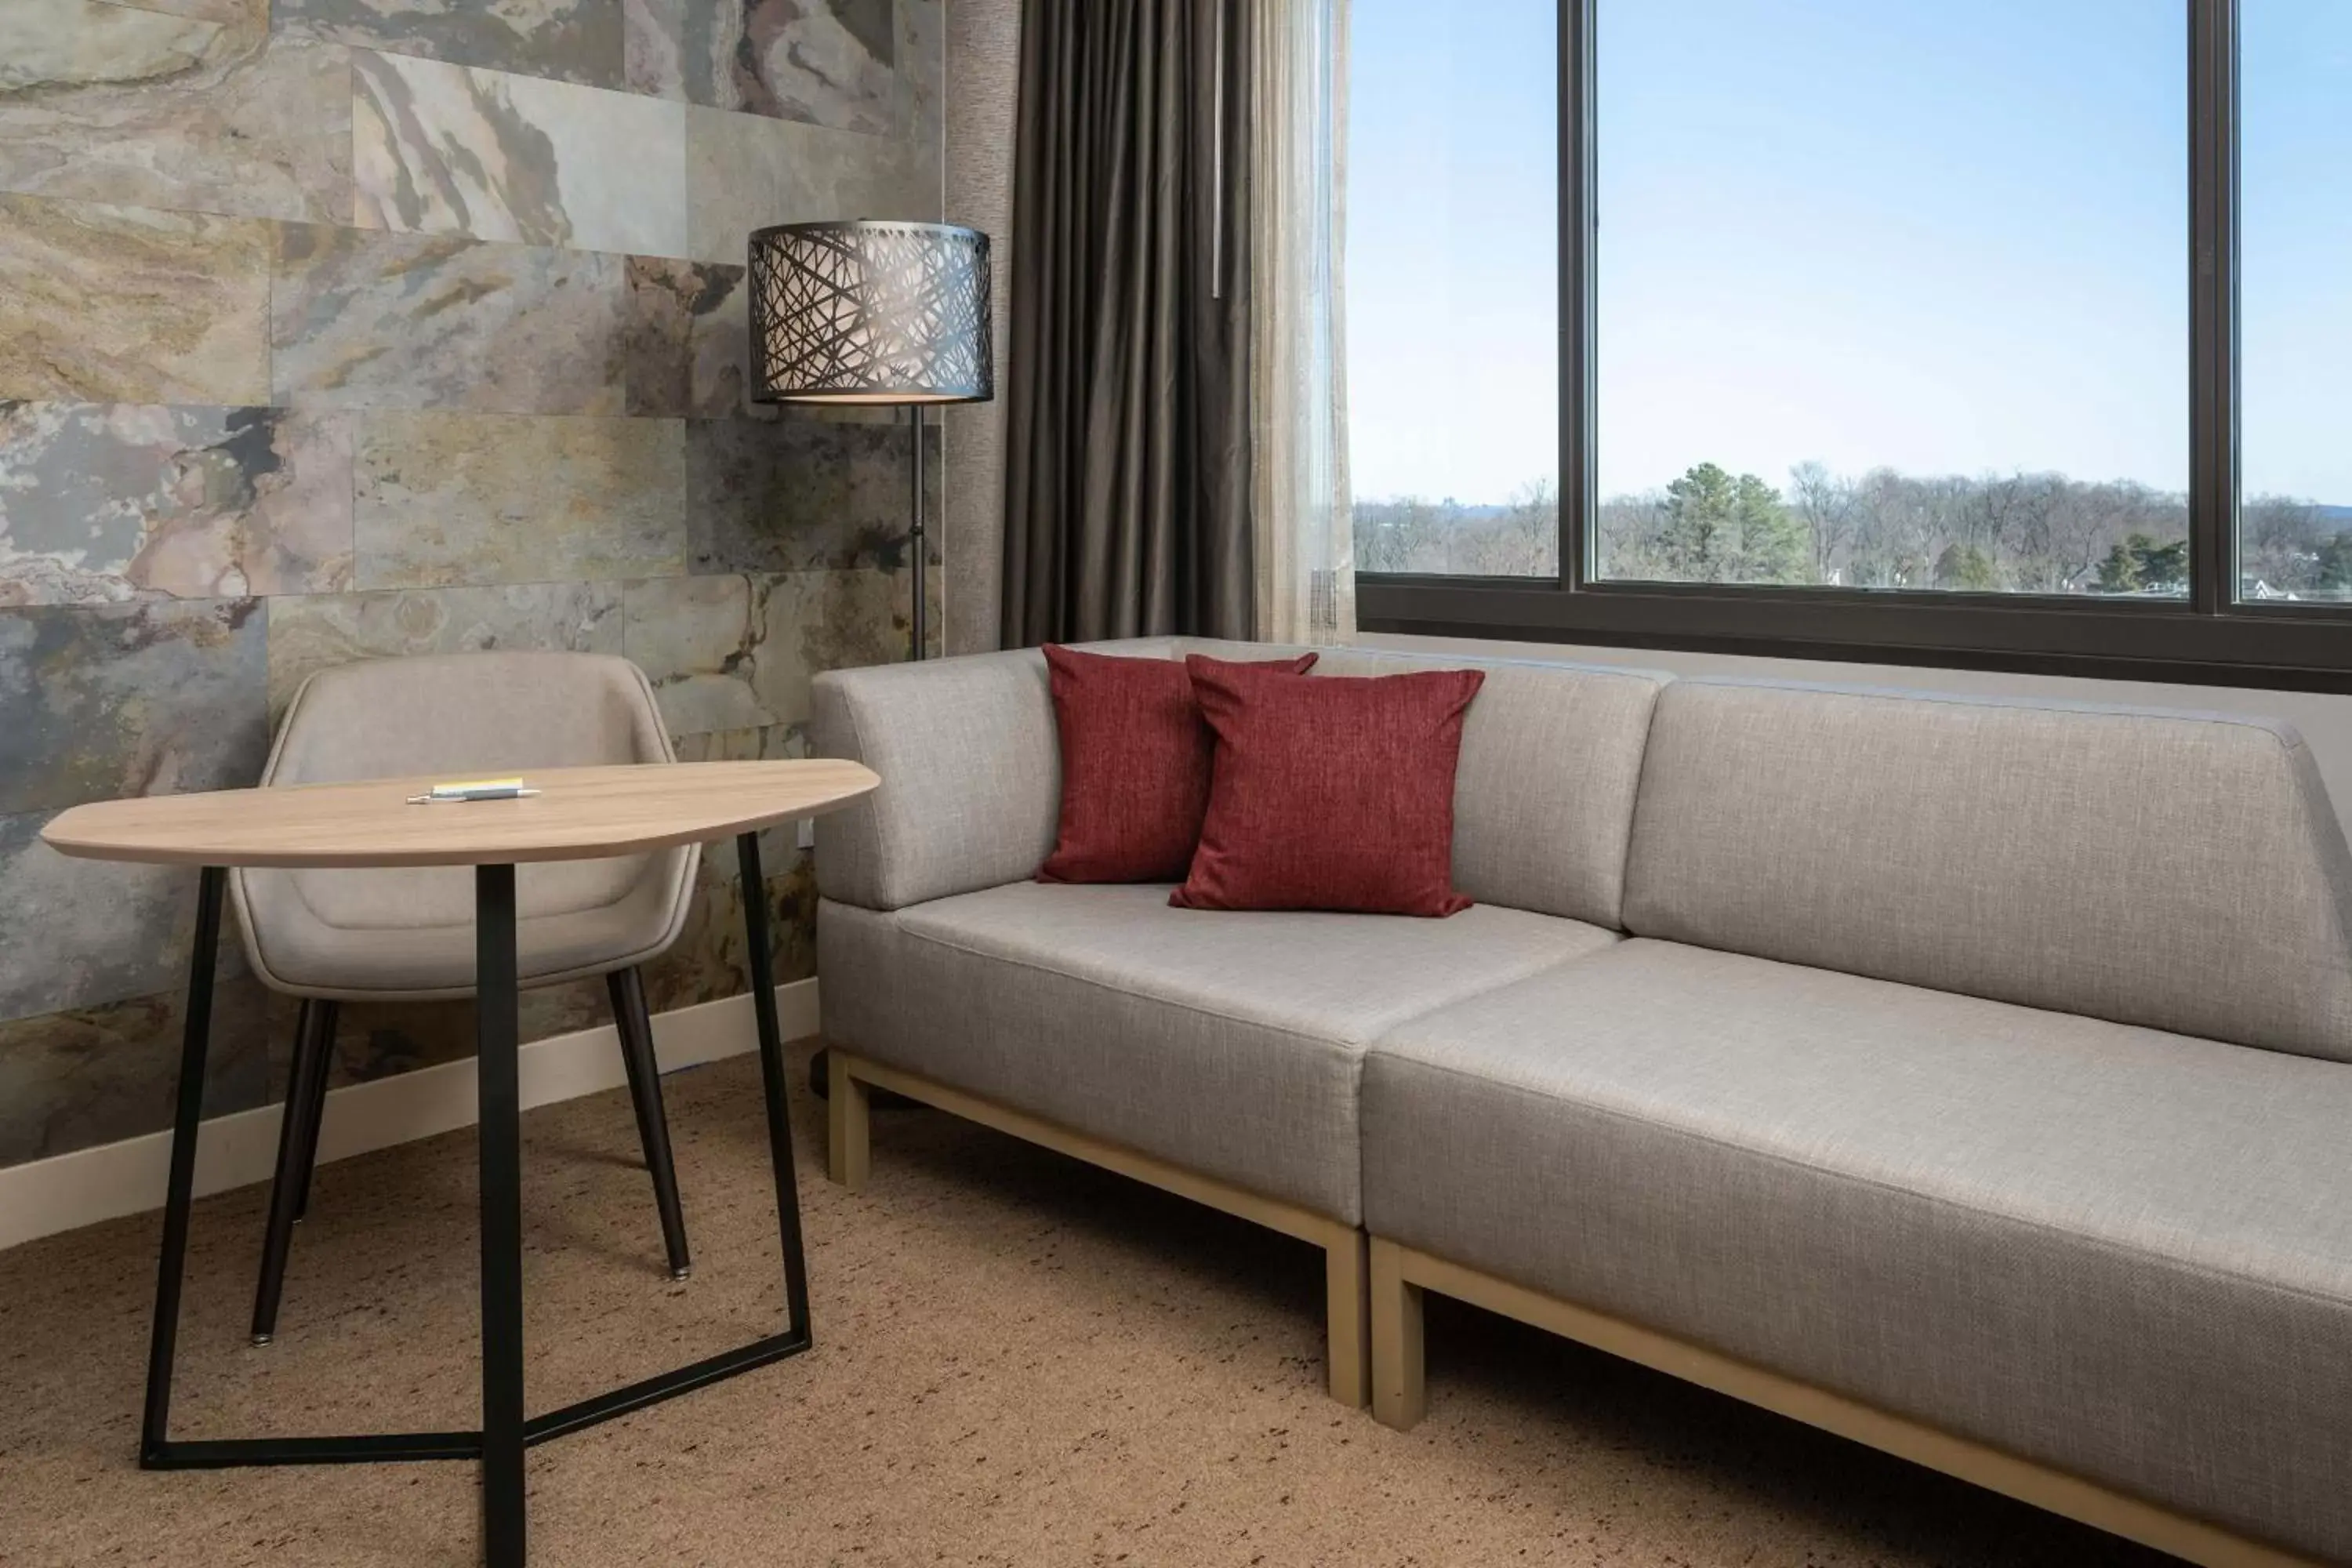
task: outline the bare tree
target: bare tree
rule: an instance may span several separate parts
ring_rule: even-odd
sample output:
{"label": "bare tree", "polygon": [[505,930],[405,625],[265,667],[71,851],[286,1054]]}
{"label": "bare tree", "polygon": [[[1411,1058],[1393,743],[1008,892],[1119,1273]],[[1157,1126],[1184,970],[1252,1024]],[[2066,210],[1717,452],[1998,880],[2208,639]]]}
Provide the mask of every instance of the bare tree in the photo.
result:
{"label": "bare tree", "polygon": [[1826,584],[1839,580],[1838,574],[1855,531],[1857,504],[1853,483],[1832,474],[1822,463],[1810,459],[1794,466],[1790,472],[1790,508],[1810,535],[1813,564],[1813,583]]}
{"label": "bare tree", "polygon": [[[1596,563],[1602,578],[1831,584],[1875,588],[2064,593],[2179,592],[2173,563],[2189,535],[2187,497],[2127,480],[2085,482],[2053,473],[1913,476],[1883,468],[1853,478],[1811,460],[1792,467],[1785,497],[1757,479],[1701,462],[1664,489],[1603,499],[1593,523]],[[1355,516],[1359,563],[1364,571],[1549,576],[1559,569],[1559,500],[1550,483],[1535,483],[1500,505],[1404,499],[1358,504]],[[2352,598],[2352,531],[2332,528],[2325,509],[2292,498],[2259,497],[2246,502],[2242,544],[2247,579],[2277,592]]]}
{"label": "bare tree", "polygon": [[2308,594],[2319,585],[2321,557],[2330,531],[2324,527],[2316,504],[2276,494],[2248,499],[2241,511],[2240,570],[2248,592],[2260,587],[2281,593]]}

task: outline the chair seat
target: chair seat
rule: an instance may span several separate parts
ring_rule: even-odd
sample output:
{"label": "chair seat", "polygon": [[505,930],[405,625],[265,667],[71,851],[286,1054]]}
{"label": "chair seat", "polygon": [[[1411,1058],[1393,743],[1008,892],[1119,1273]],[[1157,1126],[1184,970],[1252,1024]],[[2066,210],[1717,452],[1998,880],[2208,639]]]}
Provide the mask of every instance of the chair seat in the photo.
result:
{"label": "chair seat", "polygon": [[[467,997],[474,990],[476,962],[472,871],[462,868],[305,871],[242,870],[240,909],[247,912],[248,955],[264,984],[294,994],[345,1001],[425,1001]],[[523,865],[517,871],[519,979],[526,988],[591,976],[651,960],[667,946],[683,922],[698,850],[688,848],[623,859]]]}
{"label": "chair seat", "polygon": [[1352,1225],[1360,1215],[1357,1084],[1367,1042],[1413,1016],[1610,946],[1615,934],[1571,920],[1482,905],[1444,920],[1330,913],[1210,912],[1170,909],[1167,886],[1077,886],[1021,882],[882,913],[827,900],[817,921],[826,1036],[861,1055]]}
{"label": "chair seat", "polygon": [[1654,941],[1631,941],[1594,958],[1416,1018],[1376,1043],[1364,1067],[1365,1220],[1373,1233],[2040,1461],[2264,1535],[2296,1521],[2296,1544],[2331,1559],[2352,1556],[2352,1066]]}

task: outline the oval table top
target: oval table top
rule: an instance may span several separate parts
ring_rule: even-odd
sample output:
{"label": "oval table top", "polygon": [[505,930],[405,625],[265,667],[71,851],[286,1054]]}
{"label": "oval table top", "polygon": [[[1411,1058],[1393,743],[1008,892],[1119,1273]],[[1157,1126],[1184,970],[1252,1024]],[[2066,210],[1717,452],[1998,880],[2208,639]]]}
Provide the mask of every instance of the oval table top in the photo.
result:
{"label": "oval table top", "polygon": [[541,793],[515,799],[424,805],[408,802],[441,780],[428,777],[159,795],[80,805],[52,818],[40,837],[59,853],[86,858],[197,866],[300,868],[478,865],[616,857],[721,838],[836,808],[877,788],[878,776],[856,762],[814,759],[617,765],[522,771],[525,784]]}

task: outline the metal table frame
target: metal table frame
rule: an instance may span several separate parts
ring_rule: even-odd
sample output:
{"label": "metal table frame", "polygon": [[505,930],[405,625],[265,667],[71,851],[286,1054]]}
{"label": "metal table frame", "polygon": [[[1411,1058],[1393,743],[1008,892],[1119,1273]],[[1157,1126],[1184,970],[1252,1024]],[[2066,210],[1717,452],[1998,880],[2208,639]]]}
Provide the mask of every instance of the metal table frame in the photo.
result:
{"label": "metal table frame", "polygon": [[484,1559],[493,1568],[520,1568],[526,1560],[525,1451],[529,1447],[807,1350],[812,1344],[806,1271],[789,1122],[785,1064],[775,1001],[766,903],[756,831],[737,837],[789,1324],[784,1331],[539,1415],[524,1409],[517,947],[514,865],[486,864],[476,867],[483,1416],[479,1430],[174,1441],[167,1436],[176,1340],[209,1042],[225,868],[202,868],[138,1462],[143,1468],[163,1470],[263,1466],[478,1458],[483,1468]]}

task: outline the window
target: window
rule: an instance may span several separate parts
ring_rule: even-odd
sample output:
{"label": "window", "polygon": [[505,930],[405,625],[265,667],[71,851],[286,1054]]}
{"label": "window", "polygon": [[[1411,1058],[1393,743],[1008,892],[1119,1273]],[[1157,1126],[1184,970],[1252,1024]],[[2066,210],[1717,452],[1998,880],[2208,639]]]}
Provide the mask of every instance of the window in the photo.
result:
{"label": "window", "polygon": [[2240,595],[2255,602],[2352,599],[2352,6],[2338,0],[2245,0],[2242,16],[2242,338],[2243,500],[2238,555]]}
{"label": "window", "polygon": [[1351,7],[1347,252],[1349,459],[1360,570],[1553,578],[1559,572],[1557,0],[1488,0],[1433,7],[1422,0],[1355,0]]}
{"label": "window", "polygon": [[[1353,0],[1348,343],[1360,625],[1370,629],[2352,691],[2352,5],[2336,0],[1827,0],[1797,7],[1734,0],[1517,0],[1431,9],[1402,0]],[[1552,116],[1538,124],[1525,61],[1557,47]],[[1556,229],[1533,232],[1524,176],[1557,180]],[[1519,286],[1548,246],[1553,312],[1523,304]],[[1558,374],[1554,400],[1525,390],[1540,345]]]}
{"label": "window", "polygon": [[2145,0],[1982,0],[1969,6],[1853,0],[1791,6],[1738,0],[1599,0],[1597,68],[1598,510],[1597,578],[2015,593],[2187,595],[2187,329],[2186,33],[2176,13]]}

